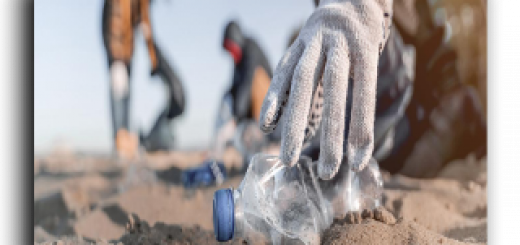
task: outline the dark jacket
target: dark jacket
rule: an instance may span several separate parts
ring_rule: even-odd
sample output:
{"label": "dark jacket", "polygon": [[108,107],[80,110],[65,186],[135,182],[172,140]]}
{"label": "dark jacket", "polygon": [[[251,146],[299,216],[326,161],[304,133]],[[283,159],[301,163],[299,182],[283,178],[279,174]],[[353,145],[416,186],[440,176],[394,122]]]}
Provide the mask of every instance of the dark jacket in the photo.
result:
{"label": "dark jacket", "polygon": [[238,122],[244,119],[250,119],[253,117],[251,109],[251,91],[255,71],[257,67],[262,67],[271,79],[273,75],[271,67],[264,53],[257,43],[253,39],[247,38],[242,51],[242,58],[240,62],[235,65],[232,85],[228,93],[232,94],[233,102],[233,113]]}

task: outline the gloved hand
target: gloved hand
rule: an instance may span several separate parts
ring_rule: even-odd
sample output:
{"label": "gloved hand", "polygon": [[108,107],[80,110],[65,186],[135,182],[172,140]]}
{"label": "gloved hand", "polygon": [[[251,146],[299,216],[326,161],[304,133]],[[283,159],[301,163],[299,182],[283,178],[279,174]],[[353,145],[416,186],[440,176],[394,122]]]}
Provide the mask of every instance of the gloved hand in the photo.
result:
{"label": "gloved hand", "polygon": [[373,130],[374,124],[378,58],[386,42],[391,22],[392,0],[322,0],[317,8],[306,22],[299,35],[277,66],[273,79],[263,103],[259,127],[266,133],[273,131],[283,113],[285,125],[282,131],[281,159],[285,164],[294,165],[298,160],[304,140],[311,138],[322,122],[318,174],[323,179],[331,179],[338,171],[343,155],[344,133],[346,118],[346,105],[349,76],[353,78],[353,101],[350,128],[346,149],[350,166],[355,171],[361,171],[369,162],[373,149]]}

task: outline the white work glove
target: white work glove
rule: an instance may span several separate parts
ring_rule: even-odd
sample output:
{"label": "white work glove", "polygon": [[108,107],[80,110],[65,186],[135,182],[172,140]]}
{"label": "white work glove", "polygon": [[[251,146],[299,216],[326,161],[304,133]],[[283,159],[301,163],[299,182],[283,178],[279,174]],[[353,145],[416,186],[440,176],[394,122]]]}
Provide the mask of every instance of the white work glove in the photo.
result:
{"label": "white work glove", "polygon": [[348,142],[346,146],[349,164],[354,171],[361,171],[369,162],[373,149],[373,142],[378,58],[386,42],[391,22],[392,0],[322,0],[317,8],[306,22],[299,35],[279,63],[263,103],[259,127],[266,133],[273,131],[283,113],[285,125],[282,129],[281,161],[291,166],[298,161],[304,140],[311,139],[322,121],[318,174],[323,179],[331,179],[337,172],[344,154],[343,149],[346,113],[348,82],[350,76],[353,80],[353,101]]}

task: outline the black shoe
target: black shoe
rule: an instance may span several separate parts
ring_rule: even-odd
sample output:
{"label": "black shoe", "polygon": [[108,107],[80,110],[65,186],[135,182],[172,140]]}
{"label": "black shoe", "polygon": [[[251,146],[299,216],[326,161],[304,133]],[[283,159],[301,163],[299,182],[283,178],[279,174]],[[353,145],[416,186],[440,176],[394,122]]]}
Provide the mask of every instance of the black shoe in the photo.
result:
{"label": "black shoe", "polygon": [[149,134],[146,136],[140,131],[140,141],[143,146],[147,152],[164,151],[170,151],[174,149],[174,136],[172,131],[170,127],[171,120],[168,119],[166,112],[163,112],[158,118],[155,124],[152,128]]}

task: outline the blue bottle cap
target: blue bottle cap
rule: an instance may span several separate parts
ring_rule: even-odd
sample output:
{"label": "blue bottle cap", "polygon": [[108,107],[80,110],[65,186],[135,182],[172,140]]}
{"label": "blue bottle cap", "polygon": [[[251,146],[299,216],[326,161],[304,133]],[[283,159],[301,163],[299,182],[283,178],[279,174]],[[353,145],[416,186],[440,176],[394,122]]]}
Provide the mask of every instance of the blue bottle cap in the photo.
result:
{"label": "blue bottle cap", "polygon": [[213,204],[213,219],[214,231],[217,241],[222,242],[228,241],[232,239],[234,234],[234,208],[233,193],[231,189],[222,189],[216,191],[214,195]]}

